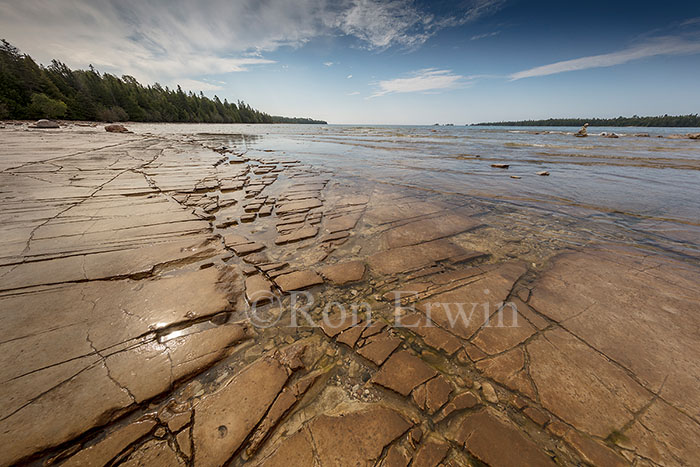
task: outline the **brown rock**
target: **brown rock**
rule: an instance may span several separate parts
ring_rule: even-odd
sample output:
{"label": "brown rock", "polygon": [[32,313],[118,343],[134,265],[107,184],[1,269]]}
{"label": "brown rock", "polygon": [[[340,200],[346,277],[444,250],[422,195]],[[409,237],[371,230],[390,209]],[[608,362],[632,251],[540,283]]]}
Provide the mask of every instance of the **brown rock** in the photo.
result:
{"label": "brown rock", "polygon": [[285,292],[301,290],[309,287],[323,283],[323,280],[316,272],[309,270],[299,271],[281,275],[276,277],[275,281],[280,288]]}
{"label": "brown rock", "polygon": [[275,360],[268,358],[262,358],[244,369],[219,391],[204,398],[195,407],[194,414],[193,439],[196,464],[217,466],[225,463],[239,447],[267,412],[289,377],[284,366]]}
{"label": "brown rock", "polygon": [[454,397],[452,401],[447,404],[440,413],[435,417],[434,421],[437,423],[443,420],[454,412],[474,407],[480,402],[472,392],[464,392]]}
{"label": "brown rock", "polygon": [[139,467],[143,466],[156,467],[162,467],[183,466],[187,465],[177,455],[165,440],[151,440],[142,445],[127,458],[121,465],[131,467]]}
{"label": "brown rock", "polygon": [[178,413],[174,415],[167,421],[168,429],[173,433],[177,432],[191,421],[192,413],[191,411],[185,411],[187,412]]}
{"label": "brown rock", "polygon": [[419,358],[406,351],[400,351],[391,356],[384,364],[380,370],[373,376],[371,381],[374,383],[395,391],[404,396],[408,396],[413,389],[436,375],[438,372],[429,366]]}
{"label": "brown rock", "polygon": [[117,124],[113,124],[111,125],[107,125],[105,126],[105,130],[106,132],[115,133],[130,133],[130,132],[125,126]]}
{"label": "brown rock", "polygon": [[361,323],[353,327],[344,331],[337,337],[336,341],[345,344],[351,348],[355,348],[354,347],[360,337],[360,336],[365,328],[365,323]]}
{"label": "brown rock", "polygon": [[433,414],[439,410],[449,399],[449,397],[453,390],[452,386],[443,375],[438,375],[438,376],[430,380],[426,383],[426,407],[429,413]]}
{"label": "brown rock", "polygon": [[489,355],[499,354],[518,345],[534,334],[536,330],[529,322],[520,315],[515,304],[511,305],[505,305],[503,309],[496,312],[489,320],[488,324],[484,325],[472,340],[472,343]]}
{"label": "brown rock", "polygon": [[402,342],[400,338],[392,336],[385,332],[370,339],[367,343],[357,350],[357,353],[367,359],[380,366],[389,356]]}
{"label": "brown rock", "polygon": [[417,467],[436,467],[446,456],[450,448],[449,444],[445,441],[434,437],[425,440],[418,449],[413,459],[412,466]]}
{"label": "brown rock", "polygon": [[492,379],[514,391],[516,391],[532,399],[536,399],[535,391],[525,368],[525,354],[521,348],[516,348],[498,356],[480,361],[476,364],[477,368],[484,373],[484,375]]}
{"label": "brown rock", "polygon": [[453,244],[446,240],[436,240],[436,241],[393,249],[370,256],[368,259],[369,266],[378,273],[388,275],[400,273],[427,266],[437,261],[464,254],[465,250],[458,246]]}
{"label": "brown rock", "polygon": [[613,450],[606,446],[584,435],[580,434],[574,430],[568,430],[565,436],[566,441],[581,455],[582,459],[592,465],[601,466],[621,467],[629,465],[625,460]]}
{"label": "brown rock", "polygon": [[456,214],[447,214],[434,219],[420,220],[392,228],[383,234],[383,240],[389,249],[414,245],[455,235],[475,228],[481,225],[481,222],[469,217]]}
{"label": "brown rock", "polygon": [[481,388],[483,397],[487,401],[491,403],[498,403],[499,399],[492,385],[488,382],[484,382]]}
{"label": "brown rock", "polygon": [[496,164],[491,164],[491,167],[496,168],[507,169],[509,168],[509,164],[498,163]]}
{"label": "brown rock", "polygon": [[320,200],[313,198],[303,200],[288,202],[282,204],[278,204],[276,211],[279,216],[290,213],[300,212],[304,212],[309,210],[315,208],[322,206],[322,202]]}
{"label": "brown rock", "polygon": [[106,465],[127,447],[148,433],[156,426],[156,422],[151,419],[145,419],[130,424],[106,434],[103,439],[82,449],[62,464],[69,467],[81,466]]}
{"label": "brown rock", "polygon": [[180,450],[185,456],[186,458],[190,459],[192,455],[192,443],[190,434],[189,430],[184,430],[176,435],[176,441]]}
{"label": "brown rock", "polygon": [[262,303],[271,300],[275,296],[272,292],[272,285],[270,281],[266,279],[263,275],[259,274],[247,277],[245,281],[246,299],[251,303]]}
{"label": "brown rock", "polygon": [[313,419],[299,431],[283,441],[273,454],[260,464],[265,466],[314,465],[314,452],[320,465],[337,465],[370,466],[380,457],[385,447],[408,430],[413,425],[393,410],[379,406],[353,412],[343,412],[337,415],[321,415]]}
{"label": "brown rock", "polygon": [[538,466],[555,465],[553,461],[536,445],[522,434],[511,422],[500,418],[496,412],[490,409],[482,409],[477,412],[468,414],[463,417],[455,435],[455,441],[460,443],[474,456],[481,461],[493,467],[505,466],[524,465]]}
{"label": "brown rock", "polygon": [[584,432],[604,438],[608,435],[612,427],[620,427],[631,421],[635,413],[651,399],[651,394],[629,377],[627,373],[562,329],[555,329],[546,332],[529,343],[526,348],[530,356],[530,374],[539,391],[540,400],[543,407],[560,418]]}
{"label": "brown rock", "polygon": [[425,384],[422,384],[412,390],[411,395],[414,402],[421,410],[425,410],[426,406],[426,402],[427,392]]}
{"label": "brown rock", "polygon": [[322,276],[331,282],[337,285],[341,285],[362,280],[365,273],[365,264],[361,261],[352,261],[350,262],[326,266],[320,269],[320,272]]}
{"label": "brown rock", "polygon": [[293,231],[289,233],[278,236],[276,240],[275,239],[275,244],[280,245],[294,242],[306,239],[315,237],[318,232],[318,227],[314,226],[307,226]]}
{"label": "brown rock", "polygon": [[549,422],[550,418],[546,413],[536,408],[532,407],[528,407],[523,410],[524,414],[534,422],[539,425],[543,427]]}
{"label": "brown rock", "polygon": [[407,327],[413,332],[421,336],[426,344],[438,350],[444,351],[448,355],[452,355],[462,348],[462,343],[458,338],[446,331],[438,327],[424,316],[416,313],[410,313],[405,316],[396,318],[395,327]]}
{"label": "brown rock", "polygon": [[383,467],[407,467],[411,459],[408,456],[402,448],[397,445],[392,445],[389,449],[386,456],[383,461],[381,465]]}

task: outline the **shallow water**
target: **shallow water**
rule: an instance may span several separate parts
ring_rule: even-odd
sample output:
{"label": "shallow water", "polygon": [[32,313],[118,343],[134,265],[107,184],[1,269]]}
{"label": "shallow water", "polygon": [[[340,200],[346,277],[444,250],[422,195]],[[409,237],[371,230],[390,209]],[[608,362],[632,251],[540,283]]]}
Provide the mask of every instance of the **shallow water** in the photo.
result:
{"label": "shallow water", "polygon": [[[498,201],[497,206],[515,206],[579,219],[582,229],[593,237],[615,231],[635,243],[648,243],[662,249],[697,256],[700,243],[700,141],[668,138],[672,135],[699,132],[690,128],[589,128],[589,138],[575,138],[573,134],[578,128],[562,127],[553,128],[305,125],[244,125],[134,124],[136,133],[173,134],[208,142],[213,146],[226,145],[241,153],[288,157],[333,173],[335,179],[421,192],[441,197]],[[603,138],[602,132],[619,134],[620,138]],[[492,168],[495,163],[510,164],[508,169]],[[538,171],[547,171],[551,176],[537,176]],[[635,137],[645,132],[651,137]]]}

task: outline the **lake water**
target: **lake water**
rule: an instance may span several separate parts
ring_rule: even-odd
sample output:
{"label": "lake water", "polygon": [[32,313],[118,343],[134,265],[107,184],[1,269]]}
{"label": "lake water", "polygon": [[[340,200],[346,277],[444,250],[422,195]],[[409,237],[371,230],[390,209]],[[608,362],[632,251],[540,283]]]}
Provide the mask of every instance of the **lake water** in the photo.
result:
{"label": "lake water", "polygon": [[[518,213],[519,223],[531,216],[534,229],[544,229],[541,216],[568,219],[567,226],[578,225],[579,235],[615,239],[695,257],[700,256],[700,140],[669,138],[673,135],[700,132],[691,128],[612,128],[590,127],[587,139],[572,136],[579,128],[495,127],[317,125],[245,125],[137,124],[132,127],[138,133],[169,134],[202,141],[214,146],[225,145],[253,157],[263,157],[268,154],[296,159],[333,174],[334,178],[353,184],[366,184],[454,199],[481,200],[493,208]],[[600,137],[601,132],[615,132],[620,138]],[[510,165],[508,169],[492,168],[495,163]],[[640,133],[648,133],[649,137],[633,136]],[[550,176],[535,175],[546,170]]]}

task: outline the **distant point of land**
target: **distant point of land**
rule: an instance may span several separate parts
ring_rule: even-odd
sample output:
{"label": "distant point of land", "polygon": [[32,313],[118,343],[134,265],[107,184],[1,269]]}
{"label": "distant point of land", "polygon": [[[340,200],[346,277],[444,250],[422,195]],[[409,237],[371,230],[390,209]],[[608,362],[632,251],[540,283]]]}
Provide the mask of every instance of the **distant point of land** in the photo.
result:
{"label": "distant point of land", "polygon": [[497,122],[489,122],[474,124],[471,126],[559,126],[576,127],[581,126],[588,122],[590,126],[620,127],[700,127],[700,118],[697,113],[688,115],[672,116],[667,115],[642,117],[636,115],[631,117],[601,118],[553,118],[542,120],[507,121]]}

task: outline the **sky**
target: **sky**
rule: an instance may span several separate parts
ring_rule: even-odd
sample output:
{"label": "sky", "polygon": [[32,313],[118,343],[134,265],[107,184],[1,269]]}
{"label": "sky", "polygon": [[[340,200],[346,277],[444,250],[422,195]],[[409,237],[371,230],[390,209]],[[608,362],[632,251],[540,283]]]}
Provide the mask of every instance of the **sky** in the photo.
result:
{"label": "sky", "polygon": [[601,117],[698,113],[700,109],[700,1],[619,1],[589,2],[513,0],[196,0],[0,0],[0,36],[45,65],[55,58],[76,69],[92,65],[102,72],[133,76],[145,84],[159,83],[233,101],[240,100],[273,115],[314,117],[333,123],[401,124],[466,123],[558,117]]}

